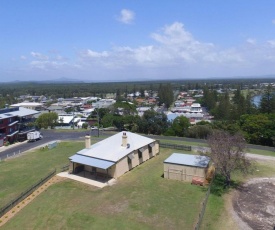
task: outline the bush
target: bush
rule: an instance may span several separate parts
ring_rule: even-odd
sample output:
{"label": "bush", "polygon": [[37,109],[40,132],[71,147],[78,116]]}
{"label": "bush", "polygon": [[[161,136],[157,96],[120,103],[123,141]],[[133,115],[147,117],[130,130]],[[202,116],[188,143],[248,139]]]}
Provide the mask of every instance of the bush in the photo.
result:
{"label": "bush", "polygon": [[87,123],[83,123],[82,126],[83,129],[87,129],[88,128],[88,124]]}

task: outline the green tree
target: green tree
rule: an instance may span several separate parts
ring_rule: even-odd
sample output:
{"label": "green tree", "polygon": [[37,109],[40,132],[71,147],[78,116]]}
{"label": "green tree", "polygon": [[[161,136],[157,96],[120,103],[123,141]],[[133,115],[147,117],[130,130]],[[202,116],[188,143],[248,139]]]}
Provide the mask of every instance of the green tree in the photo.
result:
{"label": "green tree", "polygon": [[47,129],[48,127],[53,128],[56,126],[58,119],[58,114],[54,112],[50,112],[48,113],[44,113],[39,116],[36,121],[36,126],[40,128],[44,128]]}
{"label": "green tree", "polygon": [[191,126],[188,130],[188,137],[194,138],[205,139],[212,133],[212,128],[210,124],[197,124],[193,126]]}
{"label": "green tree", "polygon": [[164,85],[160,84],[158,92],[159,102],[160,105],[164,104],[166,108],[169,108],[172,103],[173,103],[174,99],[173,91],[171,85],[169,84]]}
{"label": "green tree", "polygon": [[273,90],[271,85],[268,85],[268,86],[265,91],[260,102],[260,109],[261,113],[266,113],[271,114],[269,113],[275,112],[275,94],[274,90]]}
{"label": "green tree", "polygon": [[247,104],[246,103],[245,97],[242,94],[240,88],[237,88],[234,95],[232,99],[233,103],[234,104],[230,107],[232,108],[231,115],[231,119],[233,120],[237,120],[239,119],[241,115],[245,114],[247,112],[246,107]]}
{"label": "green tree", "polygon": [[116,102],[112,107],[113,113],[119,114],[119,113],[118,109],[122,109],[122,111],[120,111],[124,114],[122,115],[132,115],[137,114],[137,112],[135,104],[127,102]]}
{"label": "green tree", "polygon": [[246,138],[249,143],[256,144],[267,145],[272,146],[273,144],[272,137],[274,137],[275,135],[275,114],[257,114],[247,115],[249,114],[241,116],[241,117],[239,122],[241,130],[243,131]]}
{"label": "green tree", "polygon": [[213,114],[217,120],[228,120],[230,119],[231,109],[231,104],[230,102],[228,93],[226,92],[225,94],[221,95],[220,95],[217,107],[213,110]]}
{"label": "green tree", "polygon": [[144,112],[144,113],[141,120],[138,122],[140,122],[139,127],[139,132],[145,133],[148,134],[152,134],[159,135],[164,133],[168,127],[168,125],[167,116],[163,113],[157,113],[156,111],[152,110],[148,110]]}
{"label": "green tree", "polygon": [[179,116],[177,117],[173,120],[173,122],[171,128],[174,131],[175,135],[181,137],[186,136],[186,135],[188,131],[189,126],[190,128],[190,124],[189,119],[184,116]]}

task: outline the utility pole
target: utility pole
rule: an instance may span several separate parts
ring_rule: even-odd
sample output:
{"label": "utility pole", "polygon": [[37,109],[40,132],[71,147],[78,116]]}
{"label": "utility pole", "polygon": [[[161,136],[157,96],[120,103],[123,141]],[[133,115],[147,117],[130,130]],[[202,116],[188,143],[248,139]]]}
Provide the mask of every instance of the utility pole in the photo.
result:
{"label": "utility pole", "polygon": [[100,127],[99,122],[99,108],[97,111],[97,116],[98,128],[97,130],[98,134],[98,138],[99,136],[99,125]]}

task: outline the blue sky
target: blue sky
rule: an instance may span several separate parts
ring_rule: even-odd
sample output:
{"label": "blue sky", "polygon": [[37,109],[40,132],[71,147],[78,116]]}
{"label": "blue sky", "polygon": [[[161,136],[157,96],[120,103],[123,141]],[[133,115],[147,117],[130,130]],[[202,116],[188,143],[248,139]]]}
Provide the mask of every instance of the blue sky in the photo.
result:
{"label": "blue sky", "polygon": [[229,1],[207,0],[202,1],[170,0],[83,0],[79,1],[69,0],[48,1],[26,0],[0,1],[0,81],[25,80],[47,80],[65,78],[93,81],[103,81],[173,79],[219,78],[243,76],[251,76],[275,74],[275,1],[271,0],[260,1],[256,0]]}

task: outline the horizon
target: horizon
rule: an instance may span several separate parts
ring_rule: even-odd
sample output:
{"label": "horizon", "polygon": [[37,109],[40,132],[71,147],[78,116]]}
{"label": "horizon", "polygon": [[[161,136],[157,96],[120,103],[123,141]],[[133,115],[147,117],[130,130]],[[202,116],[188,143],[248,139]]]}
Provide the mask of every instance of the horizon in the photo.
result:
{"label": "horizon", "polygon": [[109,82],[174,80],[219,79],[259,77],[264,78],[268,76],[273,79],[275,75],[275,16],[273,10],[275,6],[275,1],[268,0],[263,3],[255,0],[246,0],[237,3],[209,0],[202,2],[190,2],[179,0],[171,2],[153,0],[149,2],[103,1],[96,0],[92,2],[85,0],[81,2],[68,2],[64,0],[41,2],[31,0],[27,2],[16,1],[16,8],[14,2],[3,2],[0,9],[0,26],[2,33],[1,37],[0,82],[25,81],[54,81],[62,78],[88,82]]}

